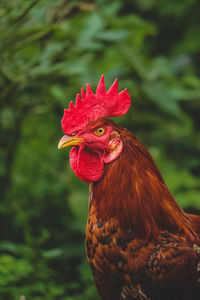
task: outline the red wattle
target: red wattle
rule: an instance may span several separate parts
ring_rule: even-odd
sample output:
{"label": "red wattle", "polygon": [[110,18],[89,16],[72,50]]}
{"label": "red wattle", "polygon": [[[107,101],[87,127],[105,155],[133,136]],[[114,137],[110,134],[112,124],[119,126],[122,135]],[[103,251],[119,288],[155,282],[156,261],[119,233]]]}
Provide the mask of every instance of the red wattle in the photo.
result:
{"label": "red wattle", "polygon": [[78,158],[79,147],[73,147],[70,152],[70,164],[72,169],[76,175],[78,177],[83,180],[87,182],[85,177],[82,176],[79,171],[77,166]]}
{"label": "red wattle", "polygon": [[99,180],[103,174],[104,166],[103,160],[101,155],[98,151],[93,152],[91,148],[90,149],[86,147],[73,147],[70,153],[70,164],[72,169],[76,175],[77,176],[84,181],[88,183]]}

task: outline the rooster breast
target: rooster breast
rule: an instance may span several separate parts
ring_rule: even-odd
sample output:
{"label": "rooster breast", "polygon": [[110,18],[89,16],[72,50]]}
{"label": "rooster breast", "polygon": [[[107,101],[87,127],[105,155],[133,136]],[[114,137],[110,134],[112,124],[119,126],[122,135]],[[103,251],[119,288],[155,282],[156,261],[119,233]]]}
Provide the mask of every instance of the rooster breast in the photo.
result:
{"label": "rooster breast", "polygon": [[118,226],[117,221],[113,218],[105,222],[98,221],[96,215],[90,212],[86,228],[86,248],[88,261],[89,261],[97,288],[102,298],[106,300],[119,299],[138,299],[145,300],[150,299],[145,295],[145,291],[141,288],[141,284],[146,287],[146,278],[145,274],[146,270],[146,263],[149,259],[154,245],[153,243],[147,243],[143,240],[136,239],[132,231],[131,230],[123,231]]}
{"label": "rooster breast", "polygon": [[104,222],[99,221],[93,207],[90,208],[86,230],[86,245],[87,257],[90,264],[96,285],[99,293],[104,300],[165,300],[198,300],[200,293],[200,285],[198,282],[197,270],[200,259],[200,255],[194,251],[193,246],[188,246],[186,237],[176,236],[165,232],[161,232],[156,242],[146,240],[137,238],[131,229],[125,231],[120,228],[116,219],[114,218]]}

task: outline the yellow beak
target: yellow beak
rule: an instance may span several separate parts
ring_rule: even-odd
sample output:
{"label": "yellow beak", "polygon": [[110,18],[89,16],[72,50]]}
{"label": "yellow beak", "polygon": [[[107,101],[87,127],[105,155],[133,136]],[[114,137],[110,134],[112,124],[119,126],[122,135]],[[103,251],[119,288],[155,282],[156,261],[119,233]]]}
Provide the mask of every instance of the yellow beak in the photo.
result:
{"label": "yellow beak", "polygon": [[79,142],[85,140],[82,138],[78,138],[66,135],[64,135],[61,139],[58,144],[58,149],[61,149],[71,146],[79,145]]}

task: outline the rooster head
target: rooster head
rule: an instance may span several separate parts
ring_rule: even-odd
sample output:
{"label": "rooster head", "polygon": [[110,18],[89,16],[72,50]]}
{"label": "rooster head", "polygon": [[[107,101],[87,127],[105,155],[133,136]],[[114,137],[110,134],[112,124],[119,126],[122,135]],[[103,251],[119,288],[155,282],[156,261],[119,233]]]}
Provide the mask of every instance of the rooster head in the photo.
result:
{"label": "rooster head", "polygon": [[104,172],[104,165],[109,163],[117,159],[122,151],[123,147],[123,142],[118,131],[112,127],[112,122],[107,118],[120,116],[126,114],[130,107],[130,96],[126,89],[118,93],[118,83],[117,78],[108,91],[105,90],[104,78],[103,74],[96,89],[96,93],[94,94],[89,84],[87,84],[86,93],[81,88],[81,96],[77,93],[75,106],[71,100],[69,108],[64,110],[64,115],[62,119],[62,128],[65,135],[61,139],[58,145],[59,150],[60,149],[71,146],[73,147],[70,153],[70,164],[72,169],[78,177],[88,183],[99,180],[102,176]]}

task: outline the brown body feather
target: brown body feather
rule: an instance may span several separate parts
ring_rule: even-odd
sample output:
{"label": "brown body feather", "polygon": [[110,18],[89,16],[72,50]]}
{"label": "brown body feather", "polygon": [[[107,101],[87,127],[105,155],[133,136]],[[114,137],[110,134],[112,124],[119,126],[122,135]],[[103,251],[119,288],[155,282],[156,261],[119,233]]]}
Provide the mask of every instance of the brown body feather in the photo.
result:
{"label": "brown body feather", "polygon": [[105,166],[104,175],[100,180],[91,184],[89,213],[86,231],[86,242],[87,254],[93,273],[98,290],[104,300],[121,299],[181,300],[200,299],[199,266],[200,257],[197,246],[194,250],[193,244],[199,245],[200,217],[187,214],[182,211],[173,198],[151,156],[142,144],[126,130],[118,127],[110,121],[105,121],[118,131],[123,142],[123,150],[118,159]]}

